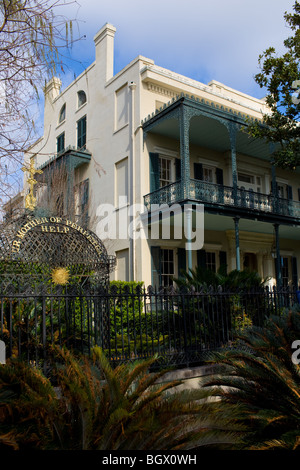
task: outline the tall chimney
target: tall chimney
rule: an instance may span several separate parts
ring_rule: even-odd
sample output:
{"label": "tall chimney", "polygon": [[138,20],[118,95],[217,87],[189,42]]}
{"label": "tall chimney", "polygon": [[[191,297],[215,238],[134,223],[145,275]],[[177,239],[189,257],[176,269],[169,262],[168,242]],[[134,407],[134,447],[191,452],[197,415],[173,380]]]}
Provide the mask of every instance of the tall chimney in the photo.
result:
{"label": "tall chimney", "polygon": [[107,81],[113,77],[114,73],[114,38],[116,29],[113,25],[106,23],[101,29],[95,36],[94,39],[96,54],[96,64],[101,67],[104,72],[105,81]]}
{"label": "tall chimney", "polygon": [[47,98],[51,104],[54,100],[59,94],[62,83],[60,79],[56,77],[53,77],[46,85],[44,89],[45,100],[45,102]]}

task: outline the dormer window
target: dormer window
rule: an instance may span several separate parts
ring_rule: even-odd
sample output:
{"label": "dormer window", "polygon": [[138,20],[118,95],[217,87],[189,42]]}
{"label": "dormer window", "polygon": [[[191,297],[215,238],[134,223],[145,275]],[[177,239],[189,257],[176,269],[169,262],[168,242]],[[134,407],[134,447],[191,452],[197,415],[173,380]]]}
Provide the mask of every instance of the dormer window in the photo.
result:
{"label": "dormer window", "polygon": [[59,123],[61,123],[65,120],[66,116],[66,104],[64,104],[61,109],[59,115]]}
{"label": "dormer window", "polygon": [[77,93],[78,99],[78,108],[82,106],[87,101],[86,94],[83,90],[81,90]]}

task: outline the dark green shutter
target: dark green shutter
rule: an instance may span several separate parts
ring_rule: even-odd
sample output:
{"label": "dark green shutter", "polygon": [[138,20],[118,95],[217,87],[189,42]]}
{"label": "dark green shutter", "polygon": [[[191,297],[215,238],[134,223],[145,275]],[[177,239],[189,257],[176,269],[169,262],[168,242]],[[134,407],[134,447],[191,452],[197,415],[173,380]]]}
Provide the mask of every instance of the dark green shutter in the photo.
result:
{"label": "dark green shutter", "polygon": [[178,248],[177,252],[178,258],[178,277],[181,277],[182,275],[182,271],[186,271],[186,250],[183,248]]}
{"label": "dark green shutter", "polygon": [[277,195],[277,182],[275,182],[275,185],[273,181],[271,181],[271,192],[273,195]]}
{"label": "dark green shutter", "polygon": [[181,178],[181,160],[178,158],[175,159],[176,175],[176,181],[179,181]]}
{"label": "dark green shutter", "polygon": [[216,180],[217,184],[222,185],[223,185],[223,170],[219,168],[216,168]]}
{"label": "dark green shutter", "polygon": [[86,146],[86,116],[84,117],[78,121],[77,126],[77,145],[79,149],[87,147]]}
{"label": "dark green shutter", "polygon": [[292,186],[289,186],[288,184],[287,189],[287,199],[292,200],[293,198]]}
{"label": "dark green shutter", "polygon": [[58,153],[62,152],[65,148],[65,134],[63,133],[61,134],[57,137],[57,153]]}
{"label": "dark green shutter", "polygon": [[292,283],[295,288],[298,288],[298,276],[297,263],[297,259],[296,257],[292,257]]}
{"label": "dark green shutter", "polygon": [[89,179],[87,179],[81,184],[83,184],[82,193],[82,208],[81,210],[82,220],[85,225],[87,224],[88,213],[88,209],[89,191]]}
{"label": "dark green shutter", "polygon": [[152,274],[152,286],[158,288],[160,287],[161,283],[161,258],[160,247],[151,247],[151,254]]}
{"label": "dark green shutter", "polygon": [[150,174],[150,192],[156,191],[159,187],[160,172],[159,165],[159,154],[157,153],[149,153]]}
{"label": "dark green shutter", "polygon": [[222,204],[223,202],[224,204],[224,196],[223,177],[223,170],[219,168],[216,168],[216,181],[219,186],[218,187],[218,202]]}
{"label": "dark green shutter", "polygon": [[194,163],[194,179],[201,180],[203,180],[203,165],[200,163]]}
{"label": "dark green shutter", "polygon": [[300,202],[300,188],[298,188],[298,199]]}
{"label": "dark green shutter", "polygon": [[219,262],[221,270],[222,273],[227,274],[227,255],[226,251],[220,251],[219,254]]}
{"label": "dark green shutter", "polygon": [[206,251],[202,249],[203,250],[197,250],[197,265],[203,268],[206,268]]}

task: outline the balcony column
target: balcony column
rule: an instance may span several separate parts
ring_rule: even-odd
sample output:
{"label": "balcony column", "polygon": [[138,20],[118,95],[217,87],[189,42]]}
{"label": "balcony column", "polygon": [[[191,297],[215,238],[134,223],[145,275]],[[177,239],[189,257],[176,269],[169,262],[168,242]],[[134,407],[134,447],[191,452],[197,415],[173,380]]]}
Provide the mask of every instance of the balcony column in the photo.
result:
{"label": "balcony column", "polygon": [[282,283],[281,274],[280,252],[279,235],[279,224],[274,224],[275,236],[275,240],[276,260],[276,283],[278,288],[281,288]]}
{"label": "balcony column", "polygon": [[182,195],[184,199],[188,199],[190,191],[190,167],[189,144],[189,135],[190,117],[188,116],[186,107],[183,105],[181,105],[180,110],[179,120],[180,134],[180,144],[181,166],[181,173],[182,191],[183,191]]}
{"label": "balcony column", "polygon": [[272,187],[273,205],[273,209],[277,214],[278,210],[278,192],[276,178],[276,171],[273,159],[271,162],[271,175]]}
{"label": "balcony column", "polygon": [[278,197],[278,191],[276,177],[276,171],[274,159],[272,155],[274,153],[275,147],[274,143],[270,141],[269,146],[269,147],[271,166],[271,189],[273,205],[273,211],[278,212],[278,202],[279,204]]}
{"label": "balcony column", "polygon": [[240,218],[239,217],[235,217],[234,219],[235,227],[235,236],[236,254],[236,268],[239,272],[240,270],[240,255],[239,236],[239,222]]}
{"label": "balcony column", "polygon": [[191,247],[192,233],[192,222],[193,212],[192,207],[188,207],[184,209],[186,210],[184,212],[185,218],[185,222],[187,225],[186,229],[187,237],[186,249],[188,257],[188,271],[189,273],[192,269],[192,251]]}
{"label": "balcony column", "polygon": [[232,124],[229,128],[230,145],[231,151],[231,158],[232,176],[233,196],[234,201],[238,200],[237,199],[237,171],[236,150],[236,137],[237,131],[236,127]]}

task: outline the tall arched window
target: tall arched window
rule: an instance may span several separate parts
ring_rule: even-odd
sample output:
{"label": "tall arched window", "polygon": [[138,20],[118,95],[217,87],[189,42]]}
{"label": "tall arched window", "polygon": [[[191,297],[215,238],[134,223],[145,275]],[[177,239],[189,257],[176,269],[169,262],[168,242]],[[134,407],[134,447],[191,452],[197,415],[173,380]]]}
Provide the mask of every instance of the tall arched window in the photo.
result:
{"label": "tall arched window", "polygon": [[78,107],[82,106],[87,100],[86,95],[86,93],[82,90],[81,90],[77,93],[78,99]]}
{"label": "tall arched window", "polygon": [[61,109],[59,115],[59,123],[63,122],[65,120],[66,114],[66,104],[64,104]]}

